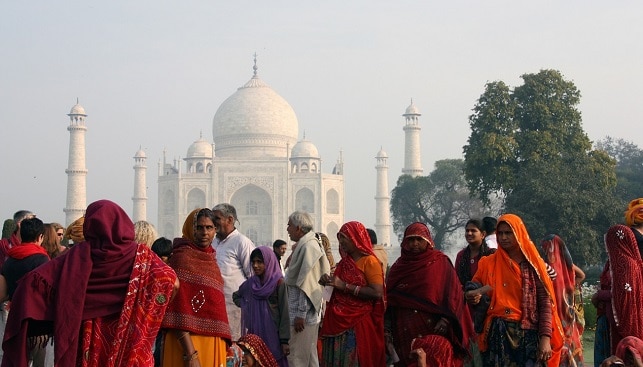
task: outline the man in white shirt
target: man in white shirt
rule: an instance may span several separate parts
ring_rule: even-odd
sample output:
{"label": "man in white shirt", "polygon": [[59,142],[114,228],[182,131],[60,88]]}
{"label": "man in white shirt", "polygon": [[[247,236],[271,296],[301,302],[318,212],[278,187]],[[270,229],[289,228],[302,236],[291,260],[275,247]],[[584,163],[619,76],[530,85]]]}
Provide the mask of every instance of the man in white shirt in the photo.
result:
{"label": "man in white shirt", "polygon": [[226,301],[226,307],[232,338],[235,341],[239,339],[241,335],[241,309],[235,305],[232,299],[232,293],[237,291],[242,283],[254,274],[250,262],[250,255],[255,246],[251,240],[242,234],[236,229],[235,224],[238,220],[236,210],[232,205],[225,203],[216,205],[213,210],[215,217],[215,225],[217,229],[217,233],[213,241],[212,245],[216,252],[217,261],[224,283],[224,293]]}

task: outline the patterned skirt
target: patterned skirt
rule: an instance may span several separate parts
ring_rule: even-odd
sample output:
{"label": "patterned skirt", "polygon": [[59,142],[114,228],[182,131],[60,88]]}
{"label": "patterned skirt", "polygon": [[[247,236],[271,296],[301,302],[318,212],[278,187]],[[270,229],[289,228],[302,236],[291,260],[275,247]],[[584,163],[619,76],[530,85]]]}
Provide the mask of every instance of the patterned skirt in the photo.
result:
{"label": "patterned skirt", "polygon": [[354,330],[350,329],[339,335],[332,337],[324,337],[322,340],[322,351],[320,361],[320,367],[359,367],[359,363],[357,353],[357,345]]}
{"label": "patterned skirt", "polygon": [[491,324],[488,339],[488,350],[483,353],[483,362],[485,367],[527,367],[538,366],[537,361],[537,355],[539,340],[537,330],[525,330],[520,328],[520,323],[508,321],[496,317]]}

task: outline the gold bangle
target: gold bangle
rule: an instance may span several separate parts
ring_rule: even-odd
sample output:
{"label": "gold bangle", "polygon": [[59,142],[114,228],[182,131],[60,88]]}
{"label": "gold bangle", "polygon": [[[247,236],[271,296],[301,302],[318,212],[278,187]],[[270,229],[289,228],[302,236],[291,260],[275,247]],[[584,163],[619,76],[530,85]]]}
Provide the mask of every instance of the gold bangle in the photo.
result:
{"label": "gold bangle", "polygon": [[182,357],[183,357],[183,361],[191,361],[197,358],[198,358],[198,352],[196,349],[192,354],[188,356],[184,354]]}

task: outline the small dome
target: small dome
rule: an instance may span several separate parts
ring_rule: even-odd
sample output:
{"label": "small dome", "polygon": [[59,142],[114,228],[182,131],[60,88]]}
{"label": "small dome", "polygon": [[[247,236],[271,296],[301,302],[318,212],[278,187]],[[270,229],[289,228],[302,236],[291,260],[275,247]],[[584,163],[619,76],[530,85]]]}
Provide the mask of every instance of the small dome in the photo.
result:
{"label": "small dome", "polygon": [[188,149],[186,158],[213,158],[212,148],[211,144],[205,140],[201,136],[201,138],[195,141]]}
{"label": "small dome", "polygon": [[318,150],[315,145],[311,142],[305,139],[303,139],[296,144],[292,149],[292,155],[291,153],[292,158],[320,158],[319,155]]}
{"label": "small dome", "polygon": [[139,149],[136,153],[134,157],[135,158],[146,158],[146,153],[141,149]]}
{"label": "small dome", "polygon": [[404,115],[421,115],[418,109],[413,102],[412,100],[411,103],[408,107],[407,107]]}
{"label": "small dome", "polygon": [[380,150],[377,154],[376,158],[388,158],[388,154],[382,149],[380,149]]}
{"label": "small dome", "polygon": [[69,114],[72,115],[85,115],[85,109],[78,103],[72,107]]}

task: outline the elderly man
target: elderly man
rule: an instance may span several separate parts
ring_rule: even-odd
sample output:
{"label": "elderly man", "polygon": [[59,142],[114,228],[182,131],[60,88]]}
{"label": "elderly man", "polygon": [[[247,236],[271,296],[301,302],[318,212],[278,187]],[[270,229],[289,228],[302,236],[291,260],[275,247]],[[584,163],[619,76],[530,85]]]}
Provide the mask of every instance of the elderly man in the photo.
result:
{"label": "elderly man", "polygon": [[322,275],[330,273],[330,266],[321,245],[314,235],[312,219],[308,213],[296,211],[289,216],[287,229],[290,239],[296,242],[286,274],[285,282],[287,286],[289,310],[291,322],[290,354],[288,360],[290,366],[299,367],[315,367],[319,365],[316,345],[317,341],[323,288],[318,282]]}
{"label": "elderly man", "polygon": [[226,309],[228,316],[228,320],[231,331],[232,339],[236,341],[241,337],[241,309],[235,305],[232,299],[232,294],[237,291],[243,282],[254,274],[250,262],[250,254],[255,247],[252,241],[237,230],[234,224],[238,221],[236,210],[232,205],[225,203],[216,205],[213,209],[215,219],[215,225],[217,229],[217,234],[213,241],[212,245],[216,252],[217,262],[221,272],[224,282],[224,293],[226,301]]}

